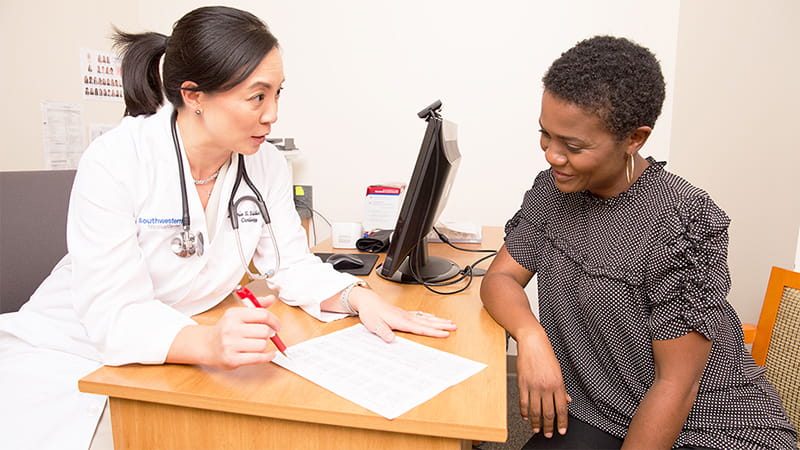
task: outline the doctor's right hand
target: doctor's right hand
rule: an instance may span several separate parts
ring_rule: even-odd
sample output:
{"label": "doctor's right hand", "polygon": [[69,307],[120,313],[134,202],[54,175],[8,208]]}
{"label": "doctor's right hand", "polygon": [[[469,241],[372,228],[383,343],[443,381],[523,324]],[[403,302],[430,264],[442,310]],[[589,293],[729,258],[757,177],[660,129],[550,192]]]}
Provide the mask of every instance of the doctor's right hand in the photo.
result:
{"label": "doctor's right hand", "polygon": [[266,309],[276,301],[275,296],[268,296],[262,303],[263,308],[232,307],[226,310],[217,323],[212,326],[198,325],[191,325],[184,328],[179,332],[170,348],[166,362],[196,364],[211,366],[229,370],[245,365],[267,363],[275,357],[275,350],[265,351],[272,346],[268,339],[281,329],[281,324],[277,317]]}

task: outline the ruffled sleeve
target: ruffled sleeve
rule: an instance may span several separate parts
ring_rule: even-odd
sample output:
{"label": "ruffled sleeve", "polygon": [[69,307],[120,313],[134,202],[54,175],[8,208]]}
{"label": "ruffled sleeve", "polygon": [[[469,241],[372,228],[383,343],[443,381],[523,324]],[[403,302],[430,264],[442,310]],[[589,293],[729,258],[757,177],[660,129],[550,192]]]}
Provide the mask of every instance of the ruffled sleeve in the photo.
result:
{"label": "ruffled sleeve", "polygon": [[651,313],[648,325],[653,340],[674,339],[695,330],[713,341],[717,336],[730,285],[730,278],[727,263],[728,232],[729,218],[706,194],[683,199],[664,215],[660,228],[652,245],[649,259],[647,295]]}
{"label": "ruffled sleeve", "polygon": [[541,236],[541,230],[543,221],[542,212],[548,209],[547,200],[549,196],[546,191],[553,189],[551,176],[549,171],[542,171],[536,178],[532,187],[525,194],[521,207],[505,225],[505,247],[514,260],[526,269],[534,273],[537,273],[537,247],[536,242]]}

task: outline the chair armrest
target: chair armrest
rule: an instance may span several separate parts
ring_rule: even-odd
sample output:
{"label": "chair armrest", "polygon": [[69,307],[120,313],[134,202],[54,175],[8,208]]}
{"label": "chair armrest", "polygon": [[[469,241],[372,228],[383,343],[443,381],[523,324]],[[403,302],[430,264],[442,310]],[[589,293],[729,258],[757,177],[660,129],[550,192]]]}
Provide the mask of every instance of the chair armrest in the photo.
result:
{"label": "chair armrest", "polygon": [[744,335],[744,344],[752,344],[754,341],[756,336],[757,328],[755,324],[747,323],[743,323],[742,328]]}

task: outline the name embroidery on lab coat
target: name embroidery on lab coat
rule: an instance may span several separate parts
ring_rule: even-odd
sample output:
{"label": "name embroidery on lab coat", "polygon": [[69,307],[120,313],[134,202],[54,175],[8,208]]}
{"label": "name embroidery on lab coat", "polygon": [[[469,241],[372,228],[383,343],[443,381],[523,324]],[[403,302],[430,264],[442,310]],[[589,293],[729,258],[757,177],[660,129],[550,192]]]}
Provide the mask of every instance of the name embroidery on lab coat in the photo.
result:
{"label": "name embroidery on lab coat", "polygon": [[150,229],[167,229],[180,228],[182,225],[182,218],[145,218],[139,217],[136,222]]}
{"label": "name embroidery on lab coat", "polygon": [[240,223],[254,223],[258,222],[260,218],[260,214],[258,210],[249,210],[245,211],[236,212]]}

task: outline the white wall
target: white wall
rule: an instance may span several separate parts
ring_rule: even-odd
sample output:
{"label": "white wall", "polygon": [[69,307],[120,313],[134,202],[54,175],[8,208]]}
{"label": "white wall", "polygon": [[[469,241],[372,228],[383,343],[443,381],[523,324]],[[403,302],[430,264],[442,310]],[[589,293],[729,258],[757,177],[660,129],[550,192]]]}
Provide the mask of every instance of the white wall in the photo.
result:
{"label": "white wall", "polygon": [[[283,45],[287,80],[275,136],[295,136],[304,156],[296,163],[296,182],[314,185],[315,207],[332,221],[360,220],[365,187],[371,183],[408,180],[425,126],[415,113],[436,99],[443,99],[445,117],[458,123],[463,160],[444,218],[500,225],[515,211],[536,173],[547,167],[538,148],[537,124],[542,74],[552,60],[581,39],[597,34],[625,35],[653,49],[662,61],[669,86],[674,78],[678,11],[678,0],[648,4],[632,0],[608,2],[584,1],[539,2],[509,1],[490,4],[473,2],[412,0],[396,3],[350,0],[345,2],[241,0],[227,4],[252,11],[267,21]],[[23,70],[1,72],[3,86],[15,86],[6,98],[14,108],[4,108],[0,116],[6,145],[0,149],[0,170],[27,170],[44,168],[40,105],[41,100],[83,104],[86,123],[115,123],[122,115],[122,104],[81,100],[77,51],[82,47],[110,51],[111,24],[130,31],[154,30],[168,34],[174,21],[188,11],[203,4],[192,0],[119,2],[86,1],[53,3],[36,0],[27,2],[2,2],[0,20],[7,38],[0,45],[12,66]],[[666,107],[646,152],[664,160],[668,155],[671,121],[671,90]],[[639,17],[659,17],[651,22]]]}
{"label": "white wall", "polygon": [[81,104],[84,109],[84,121],[87,128],[91,123],[106,124],[117,123],[125,110],[123,104],[103,101],[82,101],[82,71],[79,58],[81,48],[111,51],[111,23],[124,28],[138,26],[138,16],[135,3],[97,0],[64,1],[27,0],[23,1],[0,0],[0,53],[3,59],[0,84],[4,89],[4,104],[0,111],[0,128],[4,142],[0,150],[0,170],[39,170],[45,168],[43,149],[42,116],[40,105],[41,101]]}
{"label": "white wall", "polygon": [[[365,185],[378,182],[408,179],[424,126],[415,113],[438,97],[443,100],[445,117],[459,123],[463,162],[444,218],[500,225],[512,214],[536,173],[545,168],[536,134],[542,74],[551,61],[581,38],[603,33],[624,35],[652,48],[663,63],[668,86],[666,107],[644,152],[669,161],[668,168],[707,190],[732,218],[730,256],[733,285],[730,300],[745,321],[756,321],[770,265],[792,266],[800,222],[797,168],[800,164],[794,133],[800,96],[796,43],[800,41],[800,4],[796,0],[679,2],[589,1],[532,2],[528,1],[473,2],[412,0],[392,3],[357,0],[338,1],[241,1],[227,3],[249,10],[266,19],[282,43],[288,78],[276,135],[296,137],[304,156],[297,164],[296,181],[315,186],[315,207],[333,221],[360,219]],[[0,170],[27,170],[44,168],[40,105],[42,100],[83,104],[86,124],[117,122],[123,111],[122,104],[81,100],[79,48],[110,50],[111,23],[129,31],[152,30],[168,33],[177,17],[202,4],[192,0],[113,2],[90,0],[69,1],[0,1],[0,50],[5,62],[0,81],[6,89],[0,122],[5,144],[0,149]]]}
{"label": "white wall", "polygon": [[[295,180],[300,184],[313,184],[315,208],[332,221],[361,221],[365,187],[372,183],[409,180],[426,124],[415,113],[438,98],[444,102],[443,116],[459,124],[459,143],[463,158],[444,218],[475,221],[491,225],[502,225],[519,206],[522,194],[546,165],[538,146],[538,118],[541,77],[550,62],[581,39],[600,33],[626,35],[652,48],[661,59],[670,86],[674,76],[678,7],[678,1],[659,2],[658,6],[637,1],[594,2],[590,1],[532,2],[527,1],[479,2],[412,0],[400,2],[350,1],[240,1],[227,3],[250,11],[266,20],[282,44],[287,80],[274,136],[294,136],[303,156],[295,165]],[[198,3],[188,0],[161,1],[139,0],[141,27],[168,33],[173,21]],[[661,158],[667,157],[672,113],[670,99],[648,150]],[[659,17],[657,21],[632,20],[644,16]]]}
{"label": "white wall", "polygon": [[800,2],[792,0],[754,1],[705,0],[700,2],[686,1],[681,3],[673,134],[669,168],[698,186],[706,189],[731,218],[729,260],[733,285],[728,299],[744,321],[757,322],[771,265],[792,269],[800,224],[800,171],[800,150],[797,135],[800,99],[798,44],[800,40]]}
{"label": "white wall", "polygon": [[[365,186],[375,182],[408,180],[425,125],[415,113],[439,97],[444,103],[444,117],[458,123],[463,161],[444,218],[500,225],[514,212],[536,173],[546,167],[538,146],[537,127],[542,74],[552,60],[582,38],[602,33],[625,35],[651,48],[661,60],[667,80],[667,104],[644,153],[669,161],[668,168],[710,192],[732,218],[730,260],[734,284],[730,299],[745,320],[755,321],[770,265],[792,266],[800,216],[796,199],[798,154],[794,137],[800,93],[797,82],[800,3],[793,0],[750,1],[644,2],[629,0],[536,2],[517,0],[482,2],[411,0],[402,2],[241,0],[227,3],[253,12],[268,21],[283,46],[287,80],[275,135],[295,137],[304,154],[296,167],[296,181],[314,186],[316,208],[332,221],[359,220]],[[168,33],[177,17],[202,4],[193,0],[113,2],[90,0],[69,1],[0,1],[0,53],[6,58],[0,81],[7,89],[0,115],[4,144],[0,149],[0,170],[27,170],[44,168],[40,105],[41,100],[83,104],[86,124],[115,122],[122,115],[122,104],[81,100],[78,53],[81,47],[110,51],[111,23],[130,31],[154,30]]]}

